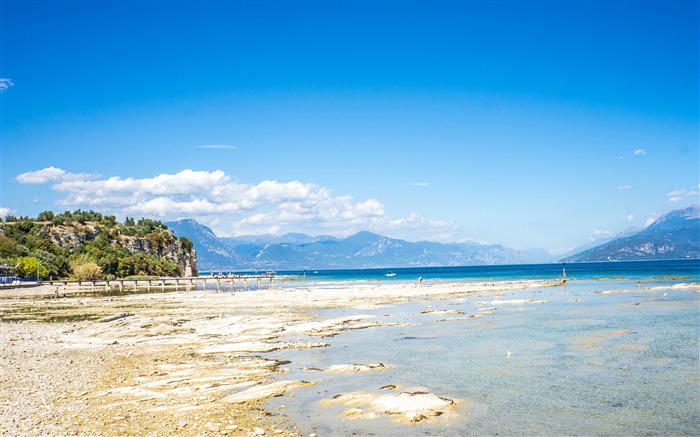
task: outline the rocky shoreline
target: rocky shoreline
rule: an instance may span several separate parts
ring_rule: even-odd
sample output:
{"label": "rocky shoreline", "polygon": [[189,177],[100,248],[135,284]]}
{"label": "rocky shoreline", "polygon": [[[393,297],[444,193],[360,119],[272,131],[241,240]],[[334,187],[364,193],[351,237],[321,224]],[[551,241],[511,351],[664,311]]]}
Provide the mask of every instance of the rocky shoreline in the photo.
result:
{"label": "rocky shoreline", "polygon": [[[538,282],[484,284],[448,284],[426,287],[411,285],[320,286],[311,288],[284,288],[222,293],[201,290],[103,297],[29,298],[20,295],[0,298],[0,367],[0,434],[4,436],[61,435],[100,436],[125,435],[162,436],[213,435],[299,435],[299,431],[286,415],[266,410],[265,399],[275,396],[287,396],[293,403],[294,391],[315,384],[311,381],[285,379],[285,363],[265,357],[264,353],[280,349],[326,347],[323,338],[351,330],[379,326],[362,312],[362,307],[478,292],[497,295],[500,290],[541,286]],[[460,401],[442,398],[431,393],[395,393],[378,398],[362,394],[362,401],[409,424],[424,420],[449,420]],[[319,320],[313,314],[316,309],[336,307],[357,308],[357,314],[337,319]],[[380,371],[392,368],[390,364],[342,364],[324,371]],[[362,416],[358,401],[349,394],[335,400],[351,406],[345,417]]]}

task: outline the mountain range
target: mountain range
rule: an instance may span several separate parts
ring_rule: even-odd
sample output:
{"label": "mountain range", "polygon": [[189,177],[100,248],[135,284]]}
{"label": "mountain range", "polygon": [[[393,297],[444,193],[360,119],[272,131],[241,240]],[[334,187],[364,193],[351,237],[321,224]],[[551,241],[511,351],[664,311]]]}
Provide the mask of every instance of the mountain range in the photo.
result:
{"label": "mountain range", "polygon": [[700,258],[700,208],[697,204],[686,208],[672,211],[660,217],[645,229],[628,235],[623,235],[605,243],[564,258],[563,261],[570,262],[615,261],[641,260],[648,259],[669,259]]}
{"label": "mountain range", "polygon": [[313,236],[296,233],[277,235],[253,235],[233,237],[219,237],[209,228],[192,219],[165,223],[179,236],[184,236],[192,241],[197,252],[200,271],[328,269],[388,268],[428,266],[451,266],[501,264],[519,264],[561,261],[572,262],[651,259],[700,258],[700,224],[698,204],[687,208],[673,211],[661,217],[642,231],[628,230],[611,239],[597,241],[595,247],[581,246],[572,253],[554,257],[543,249],[519,251],[500,245],[485,245],[472,242],[446,244],[426,241],[410,242],[364,231],[342,239],[327,235]]}
{"label": "mountain range", "polygon": [[442,266],[499,264],[520,264],[530,262],[525,255],[515,250],[499,245],[483,245],[471,242],[447,244],[431,242],[410,242],[363,231],[343,239],[326,235],[314,236],[292,233],[280,235],[271,235],[228,237],[218,238],[211,229],[191,219],[166,223],[177,235],[185,236],[192,241],[197,252],[200,271],[225,270],[271,270],[376,268],[385,267]]}

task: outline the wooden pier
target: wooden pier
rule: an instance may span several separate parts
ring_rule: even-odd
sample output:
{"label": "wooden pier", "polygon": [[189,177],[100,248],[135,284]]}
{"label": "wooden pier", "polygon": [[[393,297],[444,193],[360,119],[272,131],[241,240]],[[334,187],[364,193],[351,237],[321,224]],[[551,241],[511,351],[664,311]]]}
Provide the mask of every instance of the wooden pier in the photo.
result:
{"label": "wooden pier", "polygon": [[124,279],[84,281],[44,280],[36,282],[3,285],[0,290],[7,290],[21,288],[26,290],[35,289],[31,294],[37,297],[65,297],[69,295],[103,293],[116,293],[153,292],[201,290],[232,291],[248,289],[249,285],[259,288],[272,287],[277,279],[285,280],[272,274],[264,275],[239,275],[184,277],[164,277],[148,279]]}

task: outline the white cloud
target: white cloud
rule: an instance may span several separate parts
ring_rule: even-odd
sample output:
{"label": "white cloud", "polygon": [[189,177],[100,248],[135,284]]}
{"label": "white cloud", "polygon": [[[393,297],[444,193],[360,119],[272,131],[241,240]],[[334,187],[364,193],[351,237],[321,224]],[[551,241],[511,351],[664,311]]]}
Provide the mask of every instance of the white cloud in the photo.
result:
{"label": "white cloud", "polygon": [[0,217],[4,218],[5,217],[10,214],[13,214],[14,212],[14,211],[8,208],[2,207],[0,207]]}
{"label": "white cloud", "polygon": [[18,182],[22,184],[44,184],[52,181],[59,180],[66,173],[64,170],[56,168],[52,166],[41,170],[29,172],[18,175],[15,179]]}
{"label": "white cloud", "polygon": [[96,174],[74,173],[69,173],[61,169],[51,166],[41,170],[28,172],[19,175],[14,179],[21,184],[44,184],[56,181],[64,181],[68,182],[73,181],[83,181],[99,177],[101,176]]}
{"label": "white cloud", "polygon": [[634,151],[634,155],[645,155],[646,153],[647,152],[643,149],[637,149]]}
{"label": "white cloud", "polygon": [[430,185],[429,184],[428,182],[410,182],[412,183],[407,183],[408,187],[409,186],[426,187]]}
{"label": "white cloud", "polygon": [[247,234],[290,232],[302,232],[313,235],[326,234],[345,236],[361,230],[368,230],[399,238],[414,239],[427,238],[448,241],[456,227],[452,222],[431,220],[416,214],[397,219],[388,216],[382,203],[376,199],[355,200],[349,195],[335,196],[328,188],[298,181],[283,182],[267,180],[254,184],[246,184],[235,181],[221,170],[205,171],[184,170],[174,174],[161,174],[148,179],[124,178],[117,176],[106,178],[96,175],[74,174],[58,168],[51,167],[17,176],[19,183],[33,184],[50,183],[53,190],[65,194],[56,204],[70,208],[93,209],[122,216],[143,216],[169,220],[193,218],[213,228],[218,235],[225,236]]}
{"label": "white cloud", "polygon": [[228,149],[230,150],[238,148],[236,146],[228,145],[196,145],[198,146],[194,146],[194,148],[203,149]]}
{"label": "white cloud", "polygon": [[693,190],[675,190],[667,193],[668,202],[675,203],[685,201],[692,202],[697,201],[698,197],[698,192]]}
{"label": "white cloud", "polygon": [[634,221],[635,217],[634,214],[631,214],[627,216],[627,221],[630,222]]}
{"label": "white cloud", "polygon": [[630,185],[626,185],[622,186],[618,186],[617,189],[620,190],[628,190],[632,189],[632,186]]}
{"label": "white cloud", "polygon": [[615,235],[613,231],[597,229],[593,233],[591,237],[591,241],[597,240],[598,239],[611,237]]}
{"label": "white cloud", "polygon": [[0,92],[4,92],[14,85],[14,83],[11,79],[7,78],[0,78]]}

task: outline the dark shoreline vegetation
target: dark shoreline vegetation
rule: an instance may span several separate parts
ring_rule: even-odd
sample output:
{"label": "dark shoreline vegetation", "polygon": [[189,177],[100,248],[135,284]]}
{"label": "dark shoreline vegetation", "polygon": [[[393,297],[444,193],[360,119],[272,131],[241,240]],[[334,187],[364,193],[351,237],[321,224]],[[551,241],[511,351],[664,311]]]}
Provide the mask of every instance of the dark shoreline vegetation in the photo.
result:
{"label": "dark shoreline vegetation", "polygon": [[98,212],[77,210],[58,214],[48,211],[40,213],[36,218],[7,216],[0,224],[0,263],[3,267],[2,275],[26,279],[112,280],[118,278],[161,276],[183,276],[187,266],[192,267],[192,274],[196,275],[196,258],[192,242],[184,236],[178,239],[164,223],[147,218],[135,219],[128,216],[122,224],[112,215],[103,215]]}

